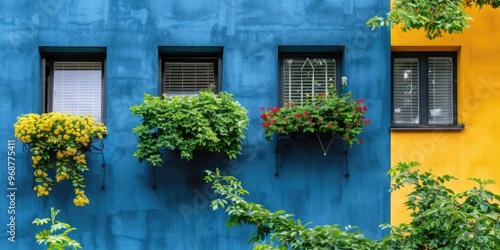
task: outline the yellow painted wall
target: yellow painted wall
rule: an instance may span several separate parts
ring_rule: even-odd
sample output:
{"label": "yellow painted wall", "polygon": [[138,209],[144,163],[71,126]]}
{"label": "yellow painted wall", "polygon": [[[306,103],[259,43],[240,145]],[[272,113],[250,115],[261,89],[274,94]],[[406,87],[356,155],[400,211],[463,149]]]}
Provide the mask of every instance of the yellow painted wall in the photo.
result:
{"label": "yellow painted wall", "polygon": [[[487,6],[481,9],[475,8],[465,10],[473,17],[474,21],[470,22],[470,28],[464,30],[462,34],[450,35],[432,40],[428,40],[421,31],[402,32],[397,26],[392,31],[392,51],[413,51],[417,50],[428,51],[457,51],[458,69],[457,81],[458,104],[458,122],[465,124],[465,129],[461,131],[421,131],[417,132],[401,131],[391,131],[391,165],[395,165],[400,161],[419,161],[422,166],[421,170],[432,169],[433,173],[440,175],[449,174],[459,178],[459,181],[452,181],[449,186],[456,191],[461,191],[471,187],[473,182],[467,179],[473,177],[496,180],[497,184],[491,185],[489,189],[500,195],[500,9],[493,9]],[[407,200],[405,191],[398,191],[391,194],[391,223],[409,222],[409,215],[402,203]]]}

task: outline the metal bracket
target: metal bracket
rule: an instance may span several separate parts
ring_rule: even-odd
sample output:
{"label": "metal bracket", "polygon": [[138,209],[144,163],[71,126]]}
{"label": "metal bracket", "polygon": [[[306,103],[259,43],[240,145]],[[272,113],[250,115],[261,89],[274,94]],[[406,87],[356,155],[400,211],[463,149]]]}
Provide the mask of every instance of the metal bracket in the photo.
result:
{"label": "metal bracket", "polygon": [[[275,167],[275,177],[279,177],[279,169],[281,166],[282,155],[281,154],[281,147],[283,142],[287,142],[291,139],[294,139],[295,136],[291,135],[278,135],[274,138],[276,142],[275,152],[276,156]],[[346,149],[344,150],[345,158],[346,170],[345,177],[349,177],[349,167],[348,156],[348,152],[349,146],[345,145]],[[318,134],[318,137],[325,156],[334,138],[331,139],[330,143],[326,149],[326,151],[324,147],[319,136]],[[306,138],[302,135],[296,137],[297,139],[304,138]]]}

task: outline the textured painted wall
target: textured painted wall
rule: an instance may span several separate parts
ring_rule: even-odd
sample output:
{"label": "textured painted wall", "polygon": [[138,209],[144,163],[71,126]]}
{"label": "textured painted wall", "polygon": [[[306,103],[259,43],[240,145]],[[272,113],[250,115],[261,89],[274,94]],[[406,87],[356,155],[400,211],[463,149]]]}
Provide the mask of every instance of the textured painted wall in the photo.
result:
{"label": "textured painted wall", "polygon": [[[59,219],[79,228],[71,235],[83,244],[85,249],[251,249],[246,243],[253,229],[248,226],[228,230],[225,226],[226,216],[222,211],[214,212],[207,206],[213,195],[203,181],[203,170],[219,167],[241,179],[251,194],[247,199],[263,204],[273,210],[284,209],[303,220],[321,224],[357,225],[371,238],[381,238],[383,234],[378,225],[389,220],[389,200],[387,171],[390,165],[389,144],[389,32],[385,30],[372,32],[364,24],[370,16],[387,12],[389,2],[366,0],[285,1],[277,0],[163,1],[97,0],[81,1],[0,1],[0,115],[0,161],[4,167],[0,168],[0,221],[2,225],[0,249],[37,249],[34,234],[40,230],[30,223],[35,217],[47,217],[51,206],[62,209]],[[14,140],[13,125],[20,114],[41,112],[40,46],[98,46],[107,48],[106,103],[108,135],[104,140],[106,169],[103,173],[99,155],[92,154],[89,159],[91,170],[86,174],[87,186],[86,191],[91,203],[84,207],[75,207],[72,202],[72,189],[69,183],[57,185],[49,197],[38,198],[32,190],[33,178],[29,160],[20,143],[16,143],[15,202],[16,243],[8,241],[9,205],[8,191],[7,150],[8,140]],[[137,141],[131,130],[140,121],[129,113],[129,106],[141,103],[144,93],[158,93],[158,46],[223,46],[223,62],[222,89],[233,93],[238,101],[248,109],[251,121],[241,156],[228,167],[225,157],[198,153],[191,162],[180,160],[174,151],[167,154],[165,167],[157,169],[155,179],[152,167],[132,157]],[[342,74],[349,78],[349,88],[356,98],[364,98],[370,109],[366,116],[374,122],[363,131],[364,145],[354,145],[349,152],[349,178],[345,177],[345,159],[341,145],[333,145],[330,153],[324,157],[317,140],[306,140],[284,144],[276,177],[276,142],[265,142],[259,119],[260,106],[270,107],[278,104],[278,45],[320,45],[345,46]],[[100,188],[105,176],[105,189]]]}
{"label": "textured painted wall", "polygon": [[[500,160],[497,155],[500,149],[498,142],[500,140],[498,107],[500,103],[500,64],[497,60],[500,56],[500,45],[497,41],[500,37],[500,10],[483,7],[483,9],[472,8],[467,10],[474,20],[470,24],[470,28],[458,35],[450,35],[430,41],[425,38],[423,32],[411,32],[403,33],[397,28],[392,31],[392,44],[394,50],[432,50],[439,51],[446,50],[457,51],[458,59],[458,80],[457,84],[458,94],[458,123],[465,123],[465,130],[458,132],[430,131],[420,132],[404,132],[400,131],[391,133],[391,162],[394,166],[399,161],[419,161],[424,169],[432,169],[433,173],[440,175],[449,174],[461,179],[450,183],[450,187],[457,191],[463,191],[475,184],[467,178],[475,177],[494,180],[498,183],[500,179]],[[395,223],[409,220],[408,214],[403,206],[403,202],[406,198],[404,192],[395,192],[391,198],[391,221]],[[496,184],[489,186],[490,190],[500,194],[500,186]]]}

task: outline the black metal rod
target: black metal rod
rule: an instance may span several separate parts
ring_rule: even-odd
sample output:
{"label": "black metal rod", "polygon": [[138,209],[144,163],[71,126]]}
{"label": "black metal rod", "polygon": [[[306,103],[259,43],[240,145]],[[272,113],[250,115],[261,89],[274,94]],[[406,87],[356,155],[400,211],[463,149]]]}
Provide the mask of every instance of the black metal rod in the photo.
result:
{"label": "black metal rod", "polygon": [[276,140],[275,152],[276,156],[275,163],[275,177],[278,177],[279,175],[279,161],[280,157],[279,146],[279,140]]}
{"label": "black metal rod", "polygon": [[346,145],[345,157],[346,159],[346,172],[345,177],[348,177],[349,175],[349,169],[348,154],[348,148],[350,147]]}
{"label": "black metal rod", "polygon": [[102,163],[102,167],[103,177],[102,182],[101,189],[105,189],[106,170],[106,164],[104,154],[104,149],[105,147],[102,140],[100,142],[101,149]]}
{"label": "black metal rod", "polygon": [[156,168],[155,166],[151,166],[153,167],[153,184],[152,188],[155,189],[156,189]]}

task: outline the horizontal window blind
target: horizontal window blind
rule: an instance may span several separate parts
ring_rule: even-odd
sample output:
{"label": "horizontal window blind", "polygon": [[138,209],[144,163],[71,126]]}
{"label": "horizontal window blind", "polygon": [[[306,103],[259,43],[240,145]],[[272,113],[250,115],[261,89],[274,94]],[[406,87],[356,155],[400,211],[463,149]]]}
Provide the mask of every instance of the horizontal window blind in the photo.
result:
{"label": "horizontal window blind", "polygon": [[393,79],[393,123],[400,124],[419,124],[419,118],[419,62],[418,58],[394,58]]}
{"label": "horizontal window blind", "polygon": [[[336,66],[335,59],[317,58],[287,58],[282,61],[283,69],[282,73],[283,85],[283,104],[297,102],[295,103],[303,104],[306,100],[306,95],[308,94],[312,96],[318,94],[327,92],[329,84],[335,84]],[[329,82],[330,78],[334,81]]]}
{"label": "horizontal window blind", "polygon": [[73,114],[90,114],[101,122],[101,117],[102,67],[102,62],[81,62],[58,61],[54,62],[53,103],[52,110],[58,112],[69,112]]}
{"label": "horizontal window blind", "polygon": [[216,85],[215,67],[214,62],[165,62],[164,67],[164,94],[169,95],[196,95],[199,91],[210,88]]}
{"label": "horizontal window blind", "polygon": [[428,118],[429,124],[453,124],[453,116],[454,104],[453,95],[454,97],[453,88],[453,61],[451,57],[428,57],[428,110],[429,108]]}

